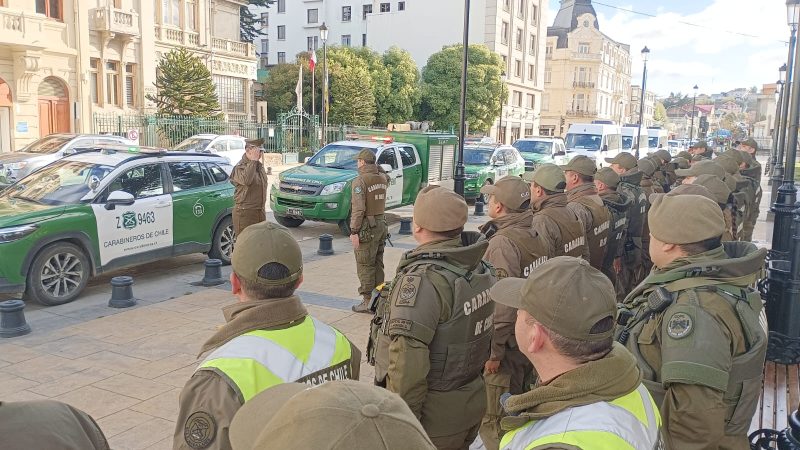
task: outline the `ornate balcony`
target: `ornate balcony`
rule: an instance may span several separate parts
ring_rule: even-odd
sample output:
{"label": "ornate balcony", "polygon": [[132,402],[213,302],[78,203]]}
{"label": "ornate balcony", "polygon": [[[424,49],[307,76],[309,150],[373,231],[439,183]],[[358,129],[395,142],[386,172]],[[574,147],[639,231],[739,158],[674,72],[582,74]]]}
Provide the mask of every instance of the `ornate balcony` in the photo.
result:
{"label": "ornate balcony", "polygon": [[179,28],[168,26],[155,25],[155,34],[157,39],[166,43],[184,46],[197,47],[200,45],[199,38],[199,33],[192,31],[185,31]]}
{"label": "ornate balcony", "polygon": [[573,88],[588,88],[592,89],[596,87],[594,82],[580,81],[574,81],[573,84]]}
{"label": "ornate balcony", "polygon": [[576,117],[593,117],[597,116],[597,112],[596,111],[574,110],[568,110],[567,112],[567,116]]}
{"label": "ornate balcony", "polygon": [[139,21],[138,14],[132,11],[125,11],[109,6],[97,8],[89,10],[90,17],[89,26],[91,30],[96,31],[105,32],[134,37],[140,36]]}
{"label": "ornate balcony", "polygon": [[52,51],[75,53],[75,49],[70,49],[67,26],[64,22],[51,19],[39,14],[0,8],[0,44],[12,46],[22,49],[41,49],[48,48]]}
{"label": "ornate balcony", "polygon": [[255,46],[253,44],[214,37],[212,39],[212,49],[216,52],[225,53],[223,54],[248,58],[256,58]]}

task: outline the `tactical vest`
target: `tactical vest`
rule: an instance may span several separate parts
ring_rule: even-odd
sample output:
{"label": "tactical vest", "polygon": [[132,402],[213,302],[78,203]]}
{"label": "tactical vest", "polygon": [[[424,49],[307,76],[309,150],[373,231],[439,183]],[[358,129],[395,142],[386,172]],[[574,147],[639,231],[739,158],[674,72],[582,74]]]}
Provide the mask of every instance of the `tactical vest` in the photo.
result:
{"label": "tactical vest", "polygon": [[607,209],[604,205],[595,203],[590,197],[579,197],[573,201],[580,204],[588,209],[592,217],[592,223],[586,234],[587,244],[589,248],[590,260],[591,266],[599,270],[602,269],[607,247],[610,225],[610,215]]}
{"label": "tactical vest", "polygon": [[743,232],[748,210],[747,197],[745,193],[736,191],[730,195],[729,208],[731,209],[734,237],[736,240],[741,239]]}
{"label": "tactical vest", "polygon": [[519,251],[520,255],[520,269],[523,278],[527,278],[534,269],[543,264],[548,260],[547,255],[542,255],[542,251],[541,246],[535,245],[537,241],[531,237],[531,233],[518,229],[509,227],[497,231],[496,236],[502,236],[506,237],[512,241]]}
{"label": "tactical vest", "polygon": [[627,228],[627,218],[628,208],[621,208],[616,204],[604,199],[604,202],[610,215],[610,227],[607,244],[602,266],[605,269],[612,267],[615,258],[624,242]]}
{"label": "tactical vest", "polygon": [[366,191],[364,194],[366,206],[365,215],[369,217],[383,214],[385,210],[386,196],[386,192],[388,188],[387,180],[385,175],[381,173],[371,173],[367,172],[359,175],[363,181]]}
{"label": "tactical vest", "polygon": [[556,254],[552,257],[561,256],[571,256],[579,258],[583,257],[586,240],[585,232],[579,221],[575,215],[565,207],[551,207],[540,210],[535,214],[542,214],[552,219],[557,225],[559,229],[560,240],[556,242]]}
{"label": "tactical vest", "polygon": [[658,408],[645,387],[640,384],[638,388],[630,393],[608,402],[602,401],[580,406],[568,408],[544,419],[531,421],[522,427],[510,431],[504,435],[500,444],[501,450],[523,450],[536,448],[550,444],[566,444],[585,450],[604,449],[627,450],[658,450],[664,448],[660,430],[662,423]]}
{"label": "tactical vest", "polygon": [[628,211],[627,220],[627,235],[628,239],[638,239],[640,246],[644,227],[644,218],[646,217],[649,207],[649,200],[641,187],[631,183],[625,182],[620,182],[617,189],[621,193],[633,200]]}
{"label": "tactical vest", "polygon": [[269,387],[284,383],[296,382],[317,385],[328,381],[354,378],[351,369],[351,344],[344,335],[332,327],[310,316],[306,316],[302,322],[289,328],[272,330],[256,330],[248,332],[234,338],[212,352],[199,366],[196,370],[216,370],[221,372],[228,383],[235,392],[240,392],[245,402]]}

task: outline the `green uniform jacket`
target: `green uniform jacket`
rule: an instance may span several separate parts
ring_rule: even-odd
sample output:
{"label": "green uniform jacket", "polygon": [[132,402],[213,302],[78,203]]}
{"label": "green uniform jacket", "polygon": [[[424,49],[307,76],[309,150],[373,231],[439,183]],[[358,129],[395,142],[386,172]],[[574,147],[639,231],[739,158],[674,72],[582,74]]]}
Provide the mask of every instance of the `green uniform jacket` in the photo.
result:
{"label": "green uniform jacket", "polygon": [[232,172],[230,180],[235,188],[234,194],[235,202],[236,209],[249,209],[264,210],[267,198],[267,193],[268,179],[262,163],[258,161],[249,160],[245,154],[241,160],[237,163]]}

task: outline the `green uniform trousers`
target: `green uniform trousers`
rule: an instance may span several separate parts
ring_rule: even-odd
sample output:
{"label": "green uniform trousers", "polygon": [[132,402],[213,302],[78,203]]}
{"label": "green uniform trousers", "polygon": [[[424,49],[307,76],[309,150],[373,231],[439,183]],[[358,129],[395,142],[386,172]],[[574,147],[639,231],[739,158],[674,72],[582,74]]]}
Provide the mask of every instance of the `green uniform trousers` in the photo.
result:
{"label": "green uniform trousers", "polygon": [[360,284],[358,291],[362,297],[368,297],[372,292],[374,288],[384,282],[385,277],[384,272],[384,264],[383,260],[385,243],[388,233],[387,225],[384,218],[376,219],[376,227],[370,227],[366,220],[362,226],[359,235],[360,242],[359,247],[355,252],[356,265],[357,273]]}
{"label": "green uniform trousers", "polygon": [[487,450],[498,450],[503,433],[500,427],[500,420],[505,416],[500,401],[501,396],[505,393],[510,393],[515,396],[528,391],[530,384],[533,380],[533,367],[530,361],[517,349],[511,349],[507,348],[497,373],[484,375],[487,397],[487,410],[481,424],[480,431],[481,440]]}
{"label": "green uniform trousers", "polygon": [[265,221],[266,217],[264,209],[246,209],[234,208],[232,218],[235,236],[237,236],[247,227],[251,225]]}

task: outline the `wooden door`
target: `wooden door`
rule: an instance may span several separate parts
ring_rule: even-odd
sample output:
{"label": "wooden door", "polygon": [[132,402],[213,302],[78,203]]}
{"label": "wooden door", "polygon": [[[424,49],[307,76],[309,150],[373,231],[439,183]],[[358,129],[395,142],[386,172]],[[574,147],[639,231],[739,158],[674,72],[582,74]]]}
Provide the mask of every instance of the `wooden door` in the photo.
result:
{"label": "wooden door", "polygon": [[49,100],[39,100],[39,136],[43,137],[53,133],[51,126],[52,122],[50,102]]}
{"label": "wooden door", "polygon": [[52,125],[53,133],[63,133],[70,132],[70,114],[69,105],[67,101],[63,99],[58,100],[52,100],[51,104],[53,120]]}

